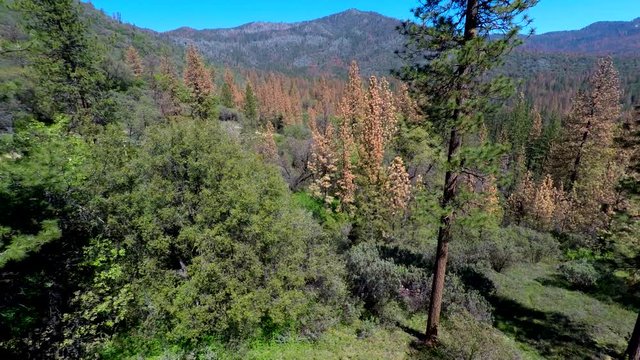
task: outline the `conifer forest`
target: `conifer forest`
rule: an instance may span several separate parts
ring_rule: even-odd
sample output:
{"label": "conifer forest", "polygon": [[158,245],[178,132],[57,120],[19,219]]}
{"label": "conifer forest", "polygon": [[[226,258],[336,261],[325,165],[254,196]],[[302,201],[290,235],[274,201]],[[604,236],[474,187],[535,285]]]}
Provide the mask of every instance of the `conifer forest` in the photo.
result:
{"label": "conifer forest", "polygon": [[533,10],[553,0],[406,0],[406,21],[355,9],[303,22],[254,22],[235,28],[194,29],[185,27],[163,32],[138,27],[84,0],[0,0],[0,359],[617,359],[640,360],[640,5],[625,10],[638,20],[597,22],[584,28],[538,34]]}

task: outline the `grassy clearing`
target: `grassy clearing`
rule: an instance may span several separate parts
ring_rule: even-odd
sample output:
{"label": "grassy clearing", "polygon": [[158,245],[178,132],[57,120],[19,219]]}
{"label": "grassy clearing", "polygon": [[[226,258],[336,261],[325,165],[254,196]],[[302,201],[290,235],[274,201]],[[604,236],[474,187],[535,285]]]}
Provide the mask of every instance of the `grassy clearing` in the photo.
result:
{"label": "grassy clearing", "polygon": [[359,328],[351,326],[343,326],[329,331],[316,342],[293,342],[280,344],[276,343],[264,344],[256,344],[242,357],[246,359],[293,359],[361,359],[365,360],[378,359],[407,359],[410,351],[410,343],[414,338],[399,328],[389,328],[375,327],[370,329],[370,333],[363,337],[358,336]]}
{"label": "grassy clearing", "polygon": [[615,303],[605,303],[585,293],[556,286],[553,280],[555,273],[555,266],[547,264],[532,265],[528,264],[509,269],[503,273],[492,273],[488,275],[495,285],[496,294],[490,299],[495,308],[495,326],[527,347],[534,349],[546,358],[600,358],[605,355],[616,357],[625,349],[627,336],[633,328],[636,314]]}

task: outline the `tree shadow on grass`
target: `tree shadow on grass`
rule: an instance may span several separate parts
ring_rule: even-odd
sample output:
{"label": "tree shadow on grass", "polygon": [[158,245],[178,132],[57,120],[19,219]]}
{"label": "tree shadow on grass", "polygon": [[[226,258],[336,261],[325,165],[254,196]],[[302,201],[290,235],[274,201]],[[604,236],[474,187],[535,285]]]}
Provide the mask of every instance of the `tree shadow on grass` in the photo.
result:
{"label": "tree shadow on grass", "polygon": [[559,312],[545,312],[529,308],[511,299],[496,294],[494,283],[481,272],[470,270],[462,278],[468,287],[479,291],[491,304],[494,308],[494,326],[504,333],[509,335],[519,342],[524,343],[535,349],[542,355],[549,358],[574,359],[586,359],[601,358],[603,354],[615,357],[620,355],[615,349],[604,347],[593,340],[590,335],[587,326],[575,322]]}
{"label": "tree shadow on grass", "polygon": [[552,358],[573,359],[586,359],[601,358],[603,354],[615,357],[620,355],[613,349],[604,347],[598,344],[590,337],[587,327],[572,321],[564,315],[556,312],[544,312],[528,308],[515,301],[500,296],[492,295],[487,298],[494,307],[494,325],[503,332],[510,335],[518,341],[529,345],[534,348],[543,356]]}
{"label": "tree shadow on grass", "polygon": [[598,281],[598,285],[589,287],[578,287],[573,285],[557,274],[537,279],[534,279],[544,286],[548,286],[560,288],[572,291],[580,291],[602,302],[610,304],[617,304],[630,311],[637,312],[640,308],[640,287],[631,287],[622,279],[611,274],[605,276]]}

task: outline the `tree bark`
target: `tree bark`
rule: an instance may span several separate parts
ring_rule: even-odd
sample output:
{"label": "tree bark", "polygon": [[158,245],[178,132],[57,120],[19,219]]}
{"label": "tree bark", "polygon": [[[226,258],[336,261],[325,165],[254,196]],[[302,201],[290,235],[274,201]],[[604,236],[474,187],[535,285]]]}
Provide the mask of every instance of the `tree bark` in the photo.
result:
{"label": "tree bark", "polygon": [[[448,248],[451,237],[451,225],[453,218],[453,212],[441,216],[439,229],[436,258],[430,301],[427,327],[426,332],[426,342],[428,346],[433,346],[437,343],[438,331],[444,287],[446,268],[448,257]],[[443,209],[450,205],[455,198],[457,190],[458,173],[448,169],[445,175],[445,185],[441,205]],[[456,129],[451,131],[448,152],[448,164],[457,153],[461,145],[460,135]]]}
{"label": "tree bark", "polygon": [[629,343],[628,347],[625,354],[625,359],[634,360],[640,360],[640,314],[639,314],[632,334]]}
{"label": "tree bark", "polygon": [[[448,256],[448,248],[451,237],[451,226],[455,213],[452,209],[450,212],[443,215],[440,220],[440,226],[438,234],[436,259],[433,278],[425,340],[427,346],[431,347],[437,345],[441,310]],[[464,95],[457,96],[456,107],[453,116],[455,123],[450,133],[447,155],[447,163],[449,167],[445,175],[445,182],[440,206],[445,209],[454,202],[457,194],[457,187],[459,172],[452,170],[452,166],[461,146],[462,137],[458,129],[458,122],[462,114],[461,108],[464,101]],[[465,15],[464,43],[473,39],[477,33],[478,9],[478,0],[468,0]],[[461,77],[466,73],[467,69],[462,65],[458,72]],[[463,84],[459,89],[463,90]],[[460,91],[459,94],[465,93]]]}

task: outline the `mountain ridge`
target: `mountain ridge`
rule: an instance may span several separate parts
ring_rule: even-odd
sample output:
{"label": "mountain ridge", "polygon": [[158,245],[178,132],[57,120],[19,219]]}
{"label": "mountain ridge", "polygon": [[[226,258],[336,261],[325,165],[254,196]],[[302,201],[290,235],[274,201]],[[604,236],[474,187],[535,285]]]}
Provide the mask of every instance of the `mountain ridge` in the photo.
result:
{"label": "mountain ridge", "polygon": [[[354,59],[358,61],[364,73],[385,73],[400,66],[402,62],[393,52],[402,48],[404,40],[396,29],[402,21],[375,12],[350,9],[313,20],[290,23],[268,22],[253,22],[230,28],[207,29],[199,30],[184,27],[161,33],[179,45],[194,44],[212,61],[231,66],[252,67],[292,74],[344,73],[350,61]],[[565,54],[592,56],[612,55],[617,56],[634,56],[640,53],[640,17],[631,21],[600,21],[577,30],[551,32],[524,38],[524,44],[518,51],[548,54]]]}
{"label": "mountain ridge", "polygon": [[540,51],[550,53],[569,53],[593,55],[614,55],[621,56],[636,55],[640,54],[640,17],[629,21],[602,21],[596,22],[577,30],[556,31],[535,35],[525,41],[522,49]]}
{"label": "mountain ridge", "polygon": [[395,29],[401,21],[372,12],[366,12],[355,9],[350,9],[345,11],[313,20],[291,23],[276,23],[254,22],[232,28],[196,30],[182,28],[162,33],[180,45],[195,44],[209,60],[232,66],[249,67],[257,67],[266,70],[274,70],[290,74],[302,72],[309,74],[331,73],[344,71],[352,59],[358,60],[364,73],[376,73],[385,72],[400,65],[393,52],[402,46],[402,38]]}

